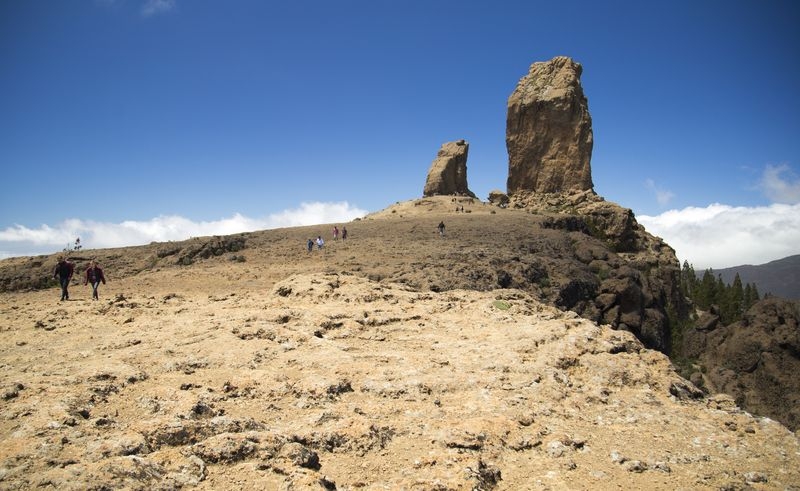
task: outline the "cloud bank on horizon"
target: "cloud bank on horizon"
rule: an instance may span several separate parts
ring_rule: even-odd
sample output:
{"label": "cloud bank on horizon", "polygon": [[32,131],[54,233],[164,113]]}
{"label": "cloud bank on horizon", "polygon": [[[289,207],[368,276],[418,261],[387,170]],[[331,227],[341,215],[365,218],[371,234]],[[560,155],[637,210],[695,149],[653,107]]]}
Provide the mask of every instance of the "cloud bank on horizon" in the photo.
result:
{"label": "cloud bank on horizon", "polygon": [[[655,216],[641,215],[636,218],[651,233],[662,238],[675,249],[680,262],[687,261],[698,270],[709,268],[717,269],[747,264],[760,264],[800,253],[800,178],[792,172],[788,165],[767,165],[758,183],[759,190],[774,202],[770,205],[750,207],[714,203],[705,207],[692,206],[681,209],[672,209]],[[344,222],[366,215],[367,211],[345,202],[303,202],[299,207],[274,213],[262,218],[251,218],[238,213],[226,218],[209,221],[195,221],[176,215],[158,216],[146,221],[129,220],[117,223],[70,219],[53,226],[44,224],[37,228],[16,225],[0,231],[0,258],[55,253],[73,244],[78,237],[85,248],[107,248],[140,245],[149,243],[182,240],[192,237],[230,234],[285,227]],[[670,191],[661,189],[650,179],[644,184],[661,200],[674,194]]]}
{"label": "cloud bank on horizon", "polygon": [[0,231],[0,258],[55,253],[74,244],[77,237],[85,248],[95,249],[143,245],[152,242],[161,242],[183,240],[193,237],[219,235],[226,235],[259,230],[330,223],[347,222],[366,215],[367,211],[345,202],[332,203],[314,202],[304,202],[298,207],[271,214],[264,218],[250,218],[237,213],[230,217],[211,221],[193,221],[180,216],[159,216],[146,221],[124,221],[120,223],[99,222],[90,220],[72,219],[66,220],[55,226],[43,225],[35,229],[18,225]]}
{"label": "cloud bank on horizon", "polygon": [[696,270],[717,269],[748,264],[757,265],[800,253],[800,205],[775,204],[761,207],[737,207],[721,204],[712,204],[706,207],[689,207],[679,210],[671,210],[656,216],[640,216],[636,219],[652,234],[662,238],[675,249],[680,261],[688,261]]}
{"label": "cloud bank on horizon", "polygon": [[[759,189],[774,203],[767,206],[745,207],[715,203],[704,207],[691,206],[678,210],[670,210],[655,216],[640,215],[636,219],[651,233],[664,239],[676,252],[681,262],[688,261],[698,270],[710,268],[717,269],[748,264],[757,265],[800,253],[800,178],[792,172],[787,164],[767,165],[758,184]],[[654,188],[653,184],[648,182],[647,187]]]}
{"label": "cloud bank on horizon", "polygon": [[[672,209],[655,216],[640,215],[636,218],[650,233],[662,238],[675,249],[680,262],[687,261],[698,270],[709,268],[717,269],[748,264],[760,264],[800,253],[800,178],[792,172],[788,165],[767,165],[758,183],[759,190],[774,202],[770,205],[749,207],[716,203],[703,207],[692,206],[681,209]],[[55,253],[73,244],[78,237],[86,248],[106,248],[142,245],[152,242],[176,241],[200,236],[223,235],[286,227],[345,222],[366,215],[367,211],[345,202],[303,202],[299,207],[274,213],[262,218],[251,218],[238,213],[226,218],[209,221],[195,221],[176,215],[158,216],[146,221],[129,220],[117,223],[70,219],[53,226],[45,224],[37,228],[16,225],[0,231],[0,258]],[[648,179],[644,186],[653,192],[658,200],[666,202],[673,194]]]}

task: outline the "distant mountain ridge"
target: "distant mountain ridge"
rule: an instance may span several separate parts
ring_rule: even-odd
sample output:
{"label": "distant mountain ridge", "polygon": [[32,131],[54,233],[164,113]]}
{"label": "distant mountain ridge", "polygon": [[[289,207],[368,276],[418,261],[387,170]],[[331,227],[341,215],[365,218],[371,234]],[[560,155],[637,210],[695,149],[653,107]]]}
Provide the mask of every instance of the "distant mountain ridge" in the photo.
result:
{"label": "distant mountain ridge", "polygon": [[795,255],[760,265],[742,265],[713,271],[720,275],[725,283],[731,284],[738,273],[743,284],[752,283],[756,285],[761,296],[770,293],[775,296],[795,300],[800,300],[800,255]]}

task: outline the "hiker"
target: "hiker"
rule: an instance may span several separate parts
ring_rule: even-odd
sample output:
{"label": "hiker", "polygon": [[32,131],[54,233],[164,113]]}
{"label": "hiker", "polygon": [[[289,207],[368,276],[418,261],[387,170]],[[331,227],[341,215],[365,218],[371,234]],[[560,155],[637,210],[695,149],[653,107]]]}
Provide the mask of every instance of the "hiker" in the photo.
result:
{"label": "hiker", "polygon": [[438,226],[437,228],[439,233],[441,237],[444,237],[445,233],[445,226],[442,220]]}
{"label": "hiker", "polygon": [[334,226],[333,229],[333,239],[335,242],[338,238],[339,234],[339,230],[337,226]]}
{"label": "hiker", "polygon": [[53,278],[59,278],[61,289],[62,290],[61,301],[69,300],[68,286],[74,271],[74,264],[68,261],[63,256],[59,258],[58,263],[55,268]]}
{"label": "hiker", "polygon": [[342,239],[344,242],[347,238],[348,234],[346,227],[343,227],[342,230]]}
{"label": "hiker", "polygon": [[322,236],[318,236],[316,242],[318,249],[322,249],[324,244],[324,240],[320,237]]}
{"label": "hiker", "polygon": [[311,253],[313,249],[314,242],[310,237],[307,241],[307,247],[308,253]]}
{"label": "hiker", "polygon": [[84,284],[84,286],[91,283],[92,287],[92,296],[93,300],[99,300],[98,287],[101,281],[104,285],[106,282],[102,269],[97,265],[95,260],[91,260],[89,266],[86,270]]}

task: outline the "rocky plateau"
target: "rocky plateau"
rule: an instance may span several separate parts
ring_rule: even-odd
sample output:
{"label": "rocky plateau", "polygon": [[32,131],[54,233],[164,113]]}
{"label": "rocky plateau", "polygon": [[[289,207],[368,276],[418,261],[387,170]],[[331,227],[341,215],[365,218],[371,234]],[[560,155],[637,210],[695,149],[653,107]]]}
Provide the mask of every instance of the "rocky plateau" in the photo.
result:
{"label": "rocky plateau", "polygon": [[[797,388],[774,374],[797,372],[797,305],[760,303],[739,326],[718,326],[697,313],[680,291],[680,267],[672,247],[639,226],[632,211],[598,196],[592,188],[590,161],[593,138],[587,100],[580,85],[581,66],[565,56],[532,65],[509,99],[506,140],[509,156],[508,188],[481,202],[466,186],[467,141],[446,142],[431,165],[421,199],[403,201],[346,224],[348,240],[329,240],[324,248],[306,251],[307,238],[328,235],[334,224],[270,230],[124,248],[72,251],[69,258],[77,265],[70,301],[63,301],[52,277],[57,255],[0,260],[0,489],[319,489],[518,490],[597,489],[729,490],[800,489],[800,442],[796,433],[797,410],[774,411],[776,403],[797,406]],[[80,276],[93,258],[104,268],[108,281],[95,302]],[[698,368],[688,381],[667,356],[677,352],[692,359]]]}

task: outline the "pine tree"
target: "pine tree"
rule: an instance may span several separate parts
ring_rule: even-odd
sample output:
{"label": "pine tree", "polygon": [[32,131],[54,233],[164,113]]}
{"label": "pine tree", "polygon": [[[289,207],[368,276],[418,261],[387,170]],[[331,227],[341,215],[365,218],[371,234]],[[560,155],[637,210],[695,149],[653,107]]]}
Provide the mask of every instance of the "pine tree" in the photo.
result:
{"label": "pine tree", "polygon": [[753,288],[749,282],[745,286],[743,296],[743,310],[746,311],[752,306],[754,302],[753,297]]}
{"label": "pine tree", "polygon": [[744,308],[744,293],[741,280],[739,274],[736,273],[733,283],[728,289],[728,301],[730,312],[730,318],[729,323],[741,320]]}
{"label": "pine tree", "polygon": [[732,308],[730,300],[730,287],[725,284],[720,273],[717,277],[716,288],[716,295],[715,302],[719,309],[720,321],[725,325],[729,324],[732,317]]}
{"label": "pine tree", "polygon": [[698,280],[694,268],[685,259],[681,272],[681,284],[680,282],[681,293],[686,297],[696,302],[696,293]]}
{"label": "pine tree", "polygon": [[704,310],[708,310],[715,300],[716,294],[716,283],[711,269],[707,269],[704,273],[702,279],[697,288],[696,301],[698,307]]}

